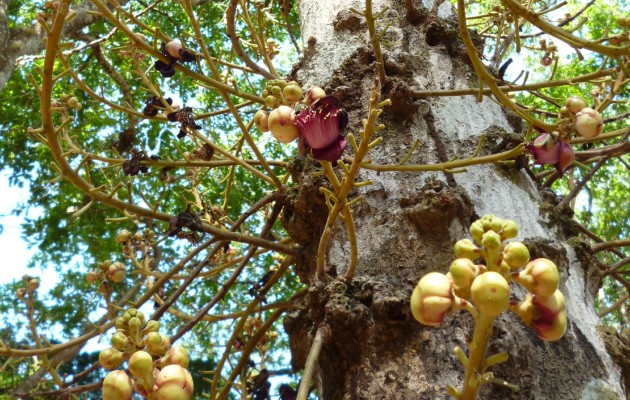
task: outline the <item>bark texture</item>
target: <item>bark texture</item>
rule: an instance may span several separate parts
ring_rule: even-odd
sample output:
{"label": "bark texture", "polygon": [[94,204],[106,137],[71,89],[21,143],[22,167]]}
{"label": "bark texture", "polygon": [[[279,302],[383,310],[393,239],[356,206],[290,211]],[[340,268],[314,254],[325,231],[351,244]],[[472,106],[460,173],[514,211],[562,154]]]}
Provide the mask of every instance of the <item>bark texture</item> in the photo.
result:
{"label": "bark texture", "polygon": [[[517,393],[496,385],[485,385],[480,396],[485,399],[623,399],[620,372],[606,352],[596,327],[599,322],[593,308],[593,297],[599,283],[598,267],[589,247],[578,238],[569,215],[557,213],[553,207],[556,197],[551,193],[540,193],[528,176],[516,167],[480,166],[458,174],[430,173],[404,173],[361,171],[360,180],[372,180],[374,184],[355,191],[352,196],[363,195],[366,199],[353,208],[357,229],[359,260],[356,277],[348,284],[334,278],[326,282],[313,282],[318,241],[328,213],[318,189],[325,181],[311,176],[312,166],[295,163],[293,177],[301,182],[284,216],[284,225],[302,247],[297,273],[310,287],[309,296],[286,316],[284,326],[290,337],[294,368],[303,368],[315,329],[325,323],[330,329],[330,336],[318,360],[323,399],[446,399],[445,385],[460,387],[464,370],[452,350],[456,345],[466,349],[466,340],[472,336],[473,320],[464,312],[450,316],[440,328],[423,327],[414,320],[409,309],[409,297],[419,278],[429,271],[446,272],[453,258],[452,243],[468,236],[469,223],[488,213],[516,221],[521,229],[517,239],[528,244],[533,257],[548,257],[558,265],[562,280],[560,289],[566,297],[569,320],[567,332],[561,340],[551,343],[542,342],[511,313],[504,313],[497,321],[488,354],[506,351],[510,360],[491,369],[496,377],[521,387]],[[433,163],[470,155],[484,132],[489,138],[482,152],[486,154],[505,150],[523,138],[521,122],[488,99],[478,104],[473,97],[441,98],[413,102],[409,94],[411,89],[451,89],[475,86],[475,78],[457,34],[457,21],[447,1],[431,14],[432,2],[416,3],[414,12],[401,0],[374,1],[374,13],[389,7],[378,27],[391,26],[382,40],[387,76],[383,94],[394,102],[380,118],[387,128],[379,133],[384,141],[369,154],[374,163],[396,163],[403,158],[416,138],[422,143],[410,158],[409,163]],[[348,9],[365,9],[363,1],[299,0],[302,29],[306,52],[295,74],[303,86],[317,85],[338,96],[351,116],[348,131],[357,134],[366,115],[367,100],[374,75],[373,56],[364,22]],[[329,244],[325,262],[330,277],[341,276],[348,266],[349,248],[344,228],[340,222]],[[522,300],[525,292],[515,293]]]}

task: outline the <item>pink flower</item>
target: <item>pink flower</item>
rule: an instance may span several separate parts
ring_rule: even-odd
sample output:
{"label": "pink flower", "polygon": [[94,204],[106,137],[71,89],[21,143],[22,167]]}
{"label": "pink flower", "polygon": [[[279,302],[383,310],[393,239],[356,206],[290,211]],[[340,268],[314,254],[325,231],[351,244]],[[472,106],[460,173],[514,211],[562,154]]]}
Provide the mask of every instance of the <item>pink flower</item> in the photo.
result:
{"label": "pink flower", "polygon": [[554,165],[559,172],[562,173],[571,165],[572,165],[575,159],[575,154],[573,149],[569,144],[559,140],[555,140],[552,136],[547,133],[542,133],[531,143],[526,146],[527,150],[534,156],[536,164],[543,164]]}
{"label": "pink flower", "polygon": [[341,134],[348,122],[348,117],[346,112],[342,109],[338,98],[334,96],[327,96],[315,101],[311,106],[300,111],[296,118],[296,124],[300,133],[300,137],[299,150],[301,155],[305,156],[309,148],[314,150],[312,153],[314,158],[320,160],[335,161],[340,158],[347,145],[346,141]]}

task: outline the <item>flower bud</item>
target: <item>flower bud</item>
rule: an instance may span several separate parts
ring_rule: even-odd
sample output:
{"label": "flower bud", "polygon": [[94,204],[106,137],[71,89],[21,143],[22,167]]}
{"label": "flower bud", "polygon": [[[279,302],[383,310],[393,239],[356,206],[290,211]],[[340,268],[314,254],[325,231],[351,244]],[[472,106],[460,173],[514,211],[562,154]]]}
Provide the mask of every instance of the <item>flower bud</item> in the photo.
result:
{"label": "flower bud", "polygon": [[498,273],[490,271],[477,276],[473,282],[471,289],[472,300],[479,311],[490,316],[496,317],[508,308],[510,295],[509,286],[504,277]]}
{"label": "flower bud", "polygon": [[568,98],[567,97],[565,104],[566,108],[572,113],[575,114],[579,112],[586,107],[586,103],[585,100],[580,97],[576,96],[572,96]]}
{"label": "flower bud", "polygon": [[501,246],[501,239],[500,235],[493,230],[491,230],[484,233],[482,237],[481,243],[484,248],[490,250],[498,250]]}
{"label": "flower bud", "polygon": [[478,258],[481,254],[481,250],[469,239],[463,239],[456,242],[454,246],[454,253],[457,258],[466,258],[472,261]]}
{"label": "flower bud", "polygon": [[298,102],[296,101],[302,100],[301,99],[303,95],[302,89],[296,84],[289,84],[283,88],[283,94],[286,100],[293,102]]}
{"label": "flower bud", "polygon": [[576,114],[575,128],[578,133],[582,136],[586,138],[592,138],[598,136],[602,132],[603,126],[603,120],[599,112],[590,108],[586,107]]}
{"label": "flower bud", "polygon": [[499,232],[501,236],[501,240],[504,240],[513,238],[517,236],[518,234],[518,226],[515,221],[509,220],[504,220],[502,226],[501,230],[497,232]]}
{"label": "flower bud", "polygon": [[546,341],[554,341],[560,339],[565,333],[567,325],[567,316],[565,306],[565,300],[563,294],[557,289],[552,295],[547,297],[537,295],[533,295],[532,302],[537,311],[539,317],[533,320],[533,326],[537,336]]}
{"label": "flower bud", "polygon": [[268,107],[272,109],[275,109],[278,105],[279,101],[278,100],[275,96],[271,95],[267,95],[269,96],[265,97],[265,105]]}
{"label": "flower bud", "polygon": [[17,290],[16,288],[16,293],[15,293],[17,298],[20,299],[24,299],[24,298],[26,294],[26,288],[18,288]]}
{"label": "flower bud", "polygon": [[92,270],[94,271],[90,271],[86,274],[86,278],[87,282],[91,284],[99,280],[100,279],[100,275],[98,271],[96,271]]}
{"label": "flower bud", "polygon": [[111,264],[108,269],[108,276],[111,281],[118,283],[122,282],[124,280],[126,273],[124,264],[123,264],[119,262],[114,262],[116,263]]}
{"label": "flower bud", "polygon": [[411,308],[414,318],[421,323],[425,325],[437,327],[442,323],[444,318],[451,308],[452,304],[452,296],[451,292],[452,284],[448,277],[440,273],[434,272],[430,272],[421,278],[413,291],[411,299]]}
{"label": "flower bud", "polygon": [[123,353],[115,348],[111,347],[112,348],[107,348],[103,350],[99,353],[99,362],[103,368],[107,370],[111,370],[116,368],[120,366],[124,360]]}
{"label": "flower bud", "polygon": [[32,290],[33,291],[38,289],[40,285],[40,282],[38,278],[32,278],[28,283],[28,289]]}
{"label": "flower bud", "polygon": [[123,229],[117,234],[116,239],[115,239],[117,243],[124,243],[130,240],[131,236],[131,233],[127,230]]}
{"label": "flower bud", "polygon": [[127,347],[128,343],[128,340],[126,335],[122,332],[117,332],[112,335],[111,342],[113,347],[120,351],[125,351]]}
{"label": "flower bud", "polygon": [[482,220],[476,220],[470,227],[470,231],[471,235],[475,241],[479,244],[481,244],[482,237],[485,231],[485,230],[481,221]]}
{"label": "flower bud", "polygon": [[311,88],[307,90],[306,97],[304,101],[305,104],[310,106],[311,105],[317,100],[326,96],[325,92],[322,88],[318,87],[311,87]]}
{"label": "flower bud", "polygon": [[135,331],[139,331],[139,330],[142,325],[142,323],[138,317],[131,317],[129,321],[128,320],[128,325],[130,329],[130,330]]}
{"label": "flower bud", "polygon": [[158,332],[160,327],[160,325],[158,321],[153,320],[149,320],[144,328],[144,330],[146,333],[153,332]]}
{"label": "flower bud", "polygon": [[156,380],[156,389],[155,394],[157,400],[188,400],[192,399],[193,391],[193,381],[189,372],[184,368],[179,365],[168,365],[161,370]]}
{"label": "flower bud", "polygon": [[453,288],[457,296],[466,299],[470,298],[471,293],[470,288],[475,278],[479,272],[479,268],[470,260],[466,258],[457,258],[451,265],[449,271],[450,278],[453,283]]}
{"label": "flower bud", "polygon": [[166,46],[166,50],[169,55],[174,58],[179,60],[183,59],[182,55],[183,49],[182,43],[177,40],[171,40]]}
{"label": "flower bud", "polygon": [[125,372],[121,370],[116,370],[110,372],[105,378],[103,382],[103,391],[102,400],[131,400],[133,392],[133,385],[131,380]]}
{"label": "flower bud", "polygon": [[152,376],[153,372],[153,360],[150,354],[144,351],[135,351],[129,359],[129,370],[135,378],[145,379],[147,377]]}
{"label": "flower bud", "polygon": [[506,245],[503,251],[503,261],[507,263],[511,269],[515,269],[524,267],[528,263],[530,259],[530,254],[528,249],[523,243],[519,242],[511,242]]}
{"label": "flower bud", "polygon": [[298,127],[295,124],[295,116],[294,111],[290,106],[281,105],[270,113],[268,120],[268,125],[273,136],[281,143],[290,143],[298,137],[299,133]]}
{"label": "flower bud", "polygon": [[178,365],[186,369],[189,364],[189,360],[188,351],[184,348],[180,346],[174,346],[168,350],[162,360],[164,364],[171,365]]}
{"label": "flower bud", "polygon": [[257,129],[261,132],[268,132],[269,130],[268,119],[269,115],[266,111],[262,110],[258,110],[255,114],[253,120],[254,118],[254,123]]}
{"label": "flower bud", "polygon": [[157,332],[149,332],[146,337],[145,342],[146,346],[146,350],[151,354],[156,355],[158,351],[162,348],[162,335]]}
{"label": "flower bud", "polygon": [[559,282],[559,274],[556,265],[551,261],[545,258],[538,258],[528,263],[525,269],[519,273],[513,273],[513,280],[520,284],[533,294],[546,297],[551,295],[558,290]]}
{"label": "flower bud", "polygon": [[497,233],[501,231],[506,221],[502,219],[495,216],[490,216],[490,230],[491,230]]}
{"label": "flower bud", "polygon": [[126,321],[121,317],[118,317],[115,322],[115,326],[117,330],[122,330],[126,329],[127,325]]}
{"label": "flower bud", "polygon": [[98,267],[105,272],[107,272],[109,267],[112,263],[109,259],[98,264]]}

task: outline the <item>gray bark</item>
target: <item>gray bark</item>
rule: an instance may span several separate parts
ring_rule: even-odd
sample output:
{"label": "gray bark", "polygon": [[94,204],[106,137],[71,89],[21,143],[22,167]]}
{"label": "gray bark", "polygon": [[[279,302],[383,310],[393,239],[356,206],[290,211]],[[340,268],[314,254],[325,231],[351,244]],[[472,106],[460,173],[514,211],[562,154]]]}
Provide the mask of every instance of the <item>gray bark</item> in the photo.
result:
{"label": "gray bark", "polygon": [[[319,358],[322,399],[446,399],[445,385],[461,386],[463,368],[452,351],[456,345],[466,349],[466,339],[472,336],[473,320],[464,312],[449,316],[439,329],[418,325],[409,312],[409,296],[420,277],[431,271],[446,273],[453,258],[452,243],[468,236],[469,223],[488,213],[518,222],[520,229],[517,239],[526,243],[534,257],[548,257],[558,265],[562,280],[560,288],[567,300],[569,324],[565,337],[550,344],[539,339],[513,314],[506,312],[497,321],[488,354],[506,351],[511,359],[491,369],[496,377],[521,387],[517,393],[495,385],[484,385],[481,399],[624,399],[619,369],[613,364],[595,327],[600,323],[592,304],[599,280],[598,269],[588,245],[579,240],[568,216],[553,211],[554,194],[541,194],[526,174],[516,167],[478,166],[458,174],[430,173],[402,173],[361,171],[359,180],[371,179],[375,184],[355,191],[366,199],[354,208],[360,258],[356,276],[349,285],[337,280],[313,282],[318,240],[327,212],[316,186],[326,184],[305,170],[293,207],[285,213],[285,227],[303,247],[297,271],[303,281],[311,286],[309,298],[289,312],[284,323],[290,339],[294,368],[303,368],[314,332],[321,323],[330,327],[330,336]],[[374,13],[388,5],[389,9],[378,26],[392,25],[382,41],[389,79],[383,90],[395,102],[380,118],[387,128],[378,134],[385,140],[368,155],[373,162],[391,164],[400,161],[417,138],[422,143],[408,162],[415,163],[443,162],[456,155],[462,158],[470,155],[484,132],[493,138],[483,150],[487,155],[514,138],[523,140],[519,120],[488,99],[478,104],[473,97],[444,97],[413,103],[408,96],[409,89],[443,89],[466,88],[475,85],[474,75],[457,36],[457,22],[447,1],[440,5],[437,20],[427,14],[433,3],[417,4],[419,15],[408,20],[403,0],[375,0]],[[373,77],[373,59],[366,28],[348,12],[348,8],[364,9],[364,2],[356,0],[299,0],[299,8],[306,54],[296,76],[304,86],[318,85],[340,98],[352,118],[348,130],[358,136]],[[330,276],[342,275],[349,263],[349,248],[343,224],[339,223],[329,244],[326,265]]]}
{"label": "gray bark", "polygon": [[[8,19],[6,13],[7,0],[0,0],[0,92],[2,90],[17,67],[17,63],[20,58],[26,56],[35,56],[41,53],[45,49],[44,32],[40,25],[35,22],[32,25],[19,27],[14,29],[8,28]],[[89,0],[71,9],[76,10],[76,17],[72,20],[67,22],[63,34],[66,37],[71,37],[85,27],[97,20],[97,16],[87,12],[96,10]],[[127,3],[122,1],[121,4]]]}

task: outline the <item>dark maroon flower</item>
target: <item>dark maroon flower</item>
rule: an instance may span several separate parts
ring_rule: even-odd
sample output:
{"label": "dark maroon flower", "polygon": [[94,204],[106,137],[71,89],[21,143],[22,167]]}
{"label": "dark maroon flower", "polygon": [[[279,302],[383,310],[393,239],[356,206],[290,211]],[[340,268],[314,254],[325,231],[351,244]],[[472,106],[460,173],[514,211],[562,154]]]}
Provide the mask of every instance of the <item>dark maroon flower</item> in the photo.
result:
{"label": "dark maroon flower", "polygon": [[347,142],[345,138],[339,135],[335,141],[328,146],[322,149],[312,149],[312,154],[315,159],[319,160],[323,160],[327,161],[334,162],[340,159],[344,151],[347,146]]}
{"label": "dark maroon flower", "polygon": [[[153,117],[157,115],[159,110],[163,110],[164,106],[161,101],[157,96],[151,96],[145,100],[145,107],[143,110],[144,115]],[[173,104],[173,100],[170,98],[165,98],[166,104],[167,102],[169,106]]]}
{"label": "dark maroon flower", "polygon": [[155,61],[154,65],[155,69],[159,71],[163,77],[170,78],[175,74],[175,65],[178,61],[183,62],[191,62],[196,60],[195,54],[183,48],[180,42],[175,39],[167,44],[162,43],[160,50],[163,55],[168,58],[169,62],[167,63],[160,60]]}
{"label": "dark maroon flower", "polygon": [[342,109],[338,98],[334,96],[326,96],[314,102],[311,106],[300,111],[296,118],[296,124],[299,130],[300,134],[299,150],[301,155],[305,155],[310,147],[313,151],[313,157],[320,160],[335,161],[339,159],[347,144],[341,133],[348,123],[348,114]]}
{"label": "dark maroon flower", "polygon": [[543,133],[537,137],[534,141],[526,146],[527,149],[534,157],[536,164],[543,164],[554,165],[559,172],[562,173],[571,165],[572,165],[575,159],[575,154],[573,148],[567,143],[556,139],[547,133]]}
{"label": "dark maroon flower", "polygon": [[201,129],[201,126],[196,123],[194,119],[193,111],[191,107],[184,107],[183,109],[167,114],[167,119],[172,122],[180,122],[180,130],[177,136],[180,139],[186,137],[188,129]]}

